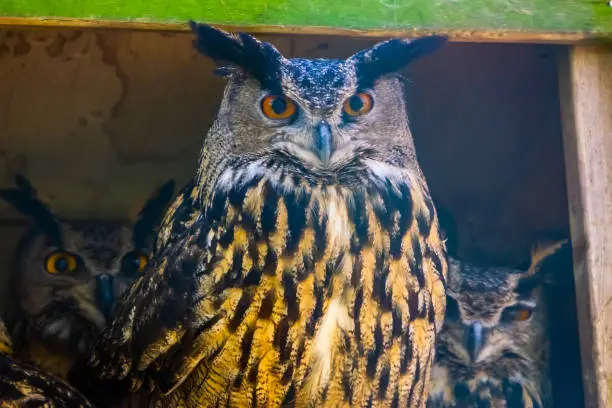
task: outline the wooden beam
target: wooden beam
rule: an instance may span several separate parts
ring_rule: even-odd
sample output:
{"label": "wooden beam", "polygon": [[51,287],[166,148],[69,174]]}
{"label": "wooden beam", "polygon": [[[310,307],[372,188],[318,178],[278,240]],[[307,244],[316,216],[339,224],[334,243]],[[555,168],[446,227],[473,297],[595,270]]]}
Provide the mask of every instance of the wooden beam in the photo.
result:
{"label": "wooden beam", "polygon": [[[374,29],[364,30],[345,28],[314,26],[237,25],[225,24],[212,24],[218,28],[230,31],[244,31],[255,34],[317,35],[374,38],[409,37],[432,35],[447,35],[452,42],[470,42],[495,43],[499,42],[514,43],[571,44],[591,43],[607,38],[608,34],[594,31],[558,32],[512,30],[504,29],[489,30],[483,29],[441,29],[419,28],[393,29]],[[171,32],[190,32],[186,23],[170,23],[89,19],[49,18],[34,18],[0,17],[0,27],[39,27],[128,30]]]}
{"label": "wooden beam", "polygon": [[[609,33],[605,31],[546,31],[511,29],[504,28],[494,29],[482,29],[434,28],[420,27],[356,29],[352,28],[315,26],[317,25],[304,26],[248,24],[212,24],[213,26],[229,31],[243,31],[255,34],[282,34],[306,36],[315,35],[371,38],[414,37],[430,35],[447,35],[451,42],[497,43],[527,43],[550,44],[586,44],[607,40],[609,36],[612,42],[612,27]],[[6,17],[0,16],[0,27],[65,28],[100,29],[145,31],[168,32],[191,32],[186,22],[124,21],[97,19],[20,17]]]}
{"label": "wooden beam", "polygon": [[289,33],[328,35],[378,36],[383,37],[425,35],[433,32],[447,34],[459,41],[491,41],[576,43],[584,40],[612,38],[612,9],[606,0],[455,0],[451,1],[413,0],[362,0],[358,1],[330,0],[291,1],[287,0],[228,0],[221,2],[217,0],[95,0],[10,0],[0,2],[0,25],[19,25],[121,28],[152,30],[187,30],[187,20],[191,19],[216,25],[239,28],[247,31],[265,33]]}
{"label": "wooden beam", "polygon": [[563,118],[565,154],[570,213],[570,223],[573,245],[574,264],[581,347],[583,377],[585,388],[586,407],[612,407],[612,48],[601,46],[576,46],[563,56],[560,66],[561,105]]}

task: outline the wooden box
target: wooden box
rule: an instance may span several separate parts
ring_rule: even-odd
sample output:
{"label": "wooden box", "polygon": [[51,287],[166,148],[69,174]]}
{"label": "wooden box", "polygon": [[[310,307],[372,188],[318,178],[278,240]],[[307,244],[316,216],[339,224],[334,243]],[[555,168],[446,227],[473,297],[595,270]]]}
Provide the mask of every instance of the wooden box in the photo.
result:
{"label": "wooden box", "polygon": [[[612,6],[605,0],[363,0],[354,3],[337,0],[284,1],[202,0],[95,1],[75,0],[0,1],[0,185],[10,185],[16,173],[24,172],[56,211],[65,217],[102,219],[134,217],[140,203],[157,186],[172,176],[180,185],[194,173],[199,147],[219,101],[223,80],[211,75],[212,64],[193,50],[186,20],[191,19],[255,33],[277,45],[286,56],[348,56],[353,51],[386,37],[446,33],[452,44],[410,67],[408,95],[412,127],[420,161],[437,202],[454,214],[461,232],[456,250],[468,257],[484,254],[500,261],[512,262],[525,255],[538,232],[553,230],[571,232],[585,402],[585,407],[612,407],[612,46]],[[26,221],[1,203],[0,264],[5,266]],[[10,288],[0,282],[0,294]]]}

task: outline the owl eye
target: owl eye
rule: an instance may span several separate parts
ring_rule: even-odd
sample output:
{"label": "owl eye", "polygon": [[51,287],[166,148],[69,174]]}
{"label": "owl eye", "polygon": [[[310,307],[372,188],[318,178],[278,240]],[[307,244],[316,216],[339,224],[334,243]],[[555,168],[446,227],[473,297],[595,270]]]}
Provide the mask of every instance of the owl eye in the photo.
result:
{"label": "owl eye", "polygon": [[54,252],[47,256],[45,263],[45,267],[47,272],[51,274],[62,274],[71,273],[75,271],[78,266],[78,262],[77,257],[71,254],[62,251]]}
{"label": "owl eye", "polygon": [[148,257],[144,253],[137,251],[133,251],[128,253],[123,257],[122,262],[122,271],[128,274],[134,274],[138,272],[142,272],[148,263]]}
{"label": "owl eye", "polygon": [[354,94],[345,101],[343,109],[346,114],[352,117],[360,116],[368,113],[372,110],[373,106],[373,99],[371,95],[363,92]]}
{"label": "owl eye", "polygon": [[285,120],[291,118],[296,112],[296,104],[290,99],[281,95],[268,95],[262,99],[261,106],[262,111],[267,118],[274,120]]}
{"label": "owl eye", "polygon": [[531,316],[533,312],[533,308],[525,306],[520,305],[518,306],[512,306],[505,309],[502,315],[502,320],[506,322],[519,322],[528,320]]}

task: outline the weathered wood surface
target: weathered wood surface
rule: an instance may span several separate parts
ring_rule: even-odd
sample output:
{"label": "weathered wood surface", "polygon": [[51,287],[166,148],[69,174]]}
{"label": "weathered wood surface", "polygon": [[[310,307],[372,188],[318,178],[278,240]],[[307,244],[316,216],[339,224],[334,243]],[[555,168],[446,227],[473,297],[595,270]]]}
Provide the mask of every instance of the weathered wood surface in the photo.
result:
{"label": "weathered wood surface", "polygon": [[568,185],[571,230],[574,247],[574,267],[581,341],[582,363],[587,407],[603,408],[612,406],[612,47],[574,47],[561,62],[560,79],[563,115],[566,165]]}
{"label": "weathered wood surface", "polygon": [[424,34],[432,32],[449,33],[455,40],[474,41],[531,41],[576,42],[584,39],[612,37],[612,9],[606,0],[364,0],[357,1],[331,0],[289,1],[285,0],[229,0],[220,2],[216,0],[151,0],[145,1],[123,0],[5,0],[0,3],[0,24],[109,27],[162,30],[187,30],[186,20],[190,19],[258,32],[277,33],[328,34],[367,36],[388,36]]}

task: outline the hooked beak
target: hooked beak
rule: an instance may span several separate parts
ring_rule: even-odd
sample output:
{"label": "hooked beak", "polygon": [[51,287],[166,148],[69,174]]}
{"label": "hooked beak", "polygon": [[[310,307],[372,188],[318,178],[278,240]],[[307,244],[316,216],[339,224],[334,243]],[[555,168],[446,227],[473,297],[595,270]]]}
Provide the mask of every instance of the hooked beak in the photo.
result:
{"label": "hooked beak", "polygon": [[314,150],[324,164],[328,164],[332,151],[332,147],[333,143],[330,125],[326,121],[322,120],[315,126],[314,133]]}
{"label": "hooked beak", "polygon": [[476,361],[481,351],[486,340],[487,330],[479,323],[473,323],[469,328],[467,342],[467,346],[470,357],[472,362]]}
{"label": "hooked beak", "polygon": [[96,277],[96,289],[97,301],[100,308],[105,317],[108,319],[112,311],[115,300],[113,284],[113,277],[107,274],[103,274]]}

